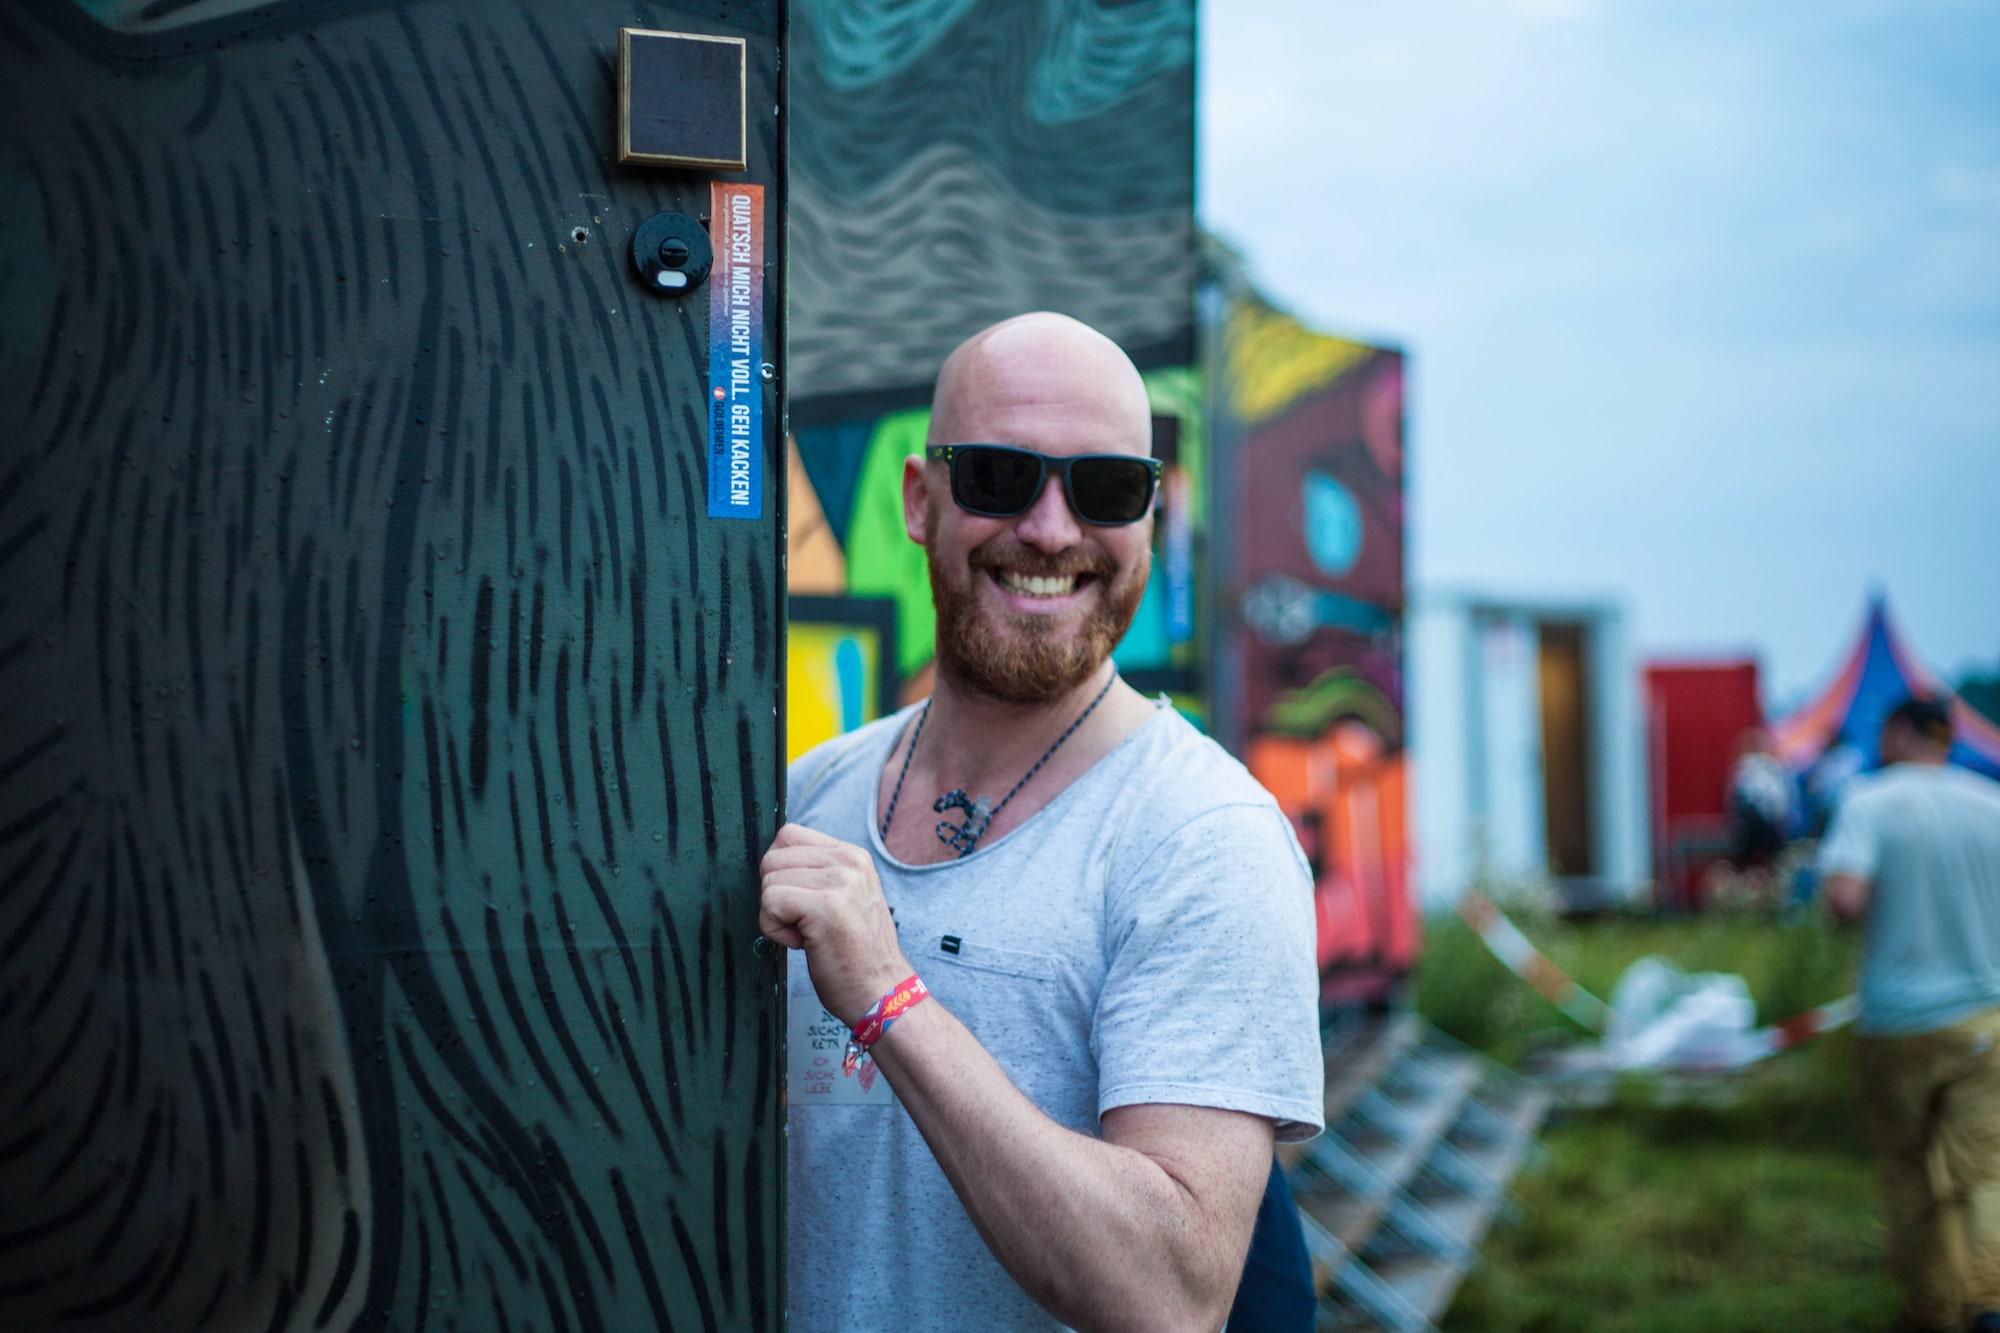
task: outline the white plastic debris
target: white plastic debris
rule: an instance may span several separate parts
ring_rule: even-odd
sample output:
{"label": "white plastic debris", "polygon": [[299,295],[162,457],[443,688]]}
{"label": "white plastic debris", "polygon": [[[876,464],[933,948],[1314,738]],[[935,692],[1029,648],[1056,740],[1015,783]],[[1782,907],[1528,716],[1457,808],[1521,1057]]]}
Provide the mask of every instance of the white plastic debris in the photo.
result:
{"label": "white plastic debris", "polygon": [[1747,1064],[1766,1054],[1754,1034],[1756,1007],[1741,975],[1718,973],[1687,974],[1663,957],[1652,955],[1638,960],[1622,975],[1609,1000],[1612,1012],[1606,1035],[1605,1051],[1614,1067],[1622,1069],[1727,1069]]}

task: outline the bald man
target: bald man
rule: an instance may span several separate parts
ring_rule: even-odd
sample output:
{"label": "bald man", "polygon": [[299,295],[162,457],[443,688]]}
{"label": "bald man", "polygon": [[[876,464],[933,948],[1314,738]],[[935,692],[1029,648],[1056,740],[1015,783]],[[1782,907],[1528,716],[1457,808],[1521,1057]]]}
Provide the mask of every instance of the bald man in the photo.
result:
{"label": "bald man", "polygon": [[926,551],[939,631],[933,697],[809,752],[790,771],[791,818],[763,861],[762,930],[806,959],[790,969],[790,1312],[794,1329],[1218,1329],[1229,1315],[1275,1142],[1310,1137],[1323,1117],[1309,870],[1283,815],[1243,768],[1168,707],[1119,681],[1109,655],[1137,608],[1149,571],[1153,484],[1148,397],[1135,367],[1109,339],[1066,317],[1035,313],[984,330],[954,352],[939,375],[927,447],[902,475],[907,534]]}

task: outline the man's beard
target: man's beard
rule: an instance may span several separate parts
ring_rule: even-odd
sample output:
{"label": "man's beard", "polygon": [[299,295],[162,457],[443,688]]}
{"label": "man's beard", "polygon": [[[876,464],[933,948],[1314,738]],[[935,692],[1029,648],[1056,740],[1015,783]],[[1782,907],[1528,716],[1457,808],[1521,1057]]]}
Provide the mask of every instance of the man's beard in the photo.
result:
{"label": "man's beard", "polygon": [[[948,570],[939,561],[935,514],[927,519],[926,554],[935,608],[938,671],[955,683],[1009,704],[1039,704],[1055,701],[1084,682],[1109,655],[1129,625],[1142,598],[1150,568],[1150,552],[1120,580],[1116,563],[1100,547],[1079,547],[1051,555],[998,536],[973,549],[962,569]],[[1091,576],[1101,592],[1080,623],[1067,622],[1059,629],[1045,617],[997,610],[998,625],[979,608],[974,584],[986,570],[1004,567],[1032,577]]]}

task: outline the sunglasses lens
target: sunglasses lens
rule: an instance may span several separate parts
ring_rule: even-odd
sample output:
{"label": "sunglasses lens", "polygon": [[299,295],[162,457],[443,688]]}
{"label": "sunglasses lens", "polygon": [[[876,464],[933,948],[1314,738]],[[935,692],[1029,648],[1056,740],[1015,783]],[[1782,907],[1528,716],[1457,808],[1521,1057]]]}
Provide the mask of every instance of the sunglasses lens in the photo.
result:
{"label": "sunglasses lens", "polygon": [[961,446],[954,457],[954,498],[961,507],[989,516],[1008,517],[1025,511],[1036,497],[1043,475],[1042,461],[1033,454],[1008,448]]}
{"label": "sunglasses lens", "polygon": [[1154,488],[1154,474],[1148,461],[1139,458],[1087,457],[1076,460],[1070,472],[1071,498],[1080,517],[1097,524],[1116,525],[1134,522],[1146,514]]}

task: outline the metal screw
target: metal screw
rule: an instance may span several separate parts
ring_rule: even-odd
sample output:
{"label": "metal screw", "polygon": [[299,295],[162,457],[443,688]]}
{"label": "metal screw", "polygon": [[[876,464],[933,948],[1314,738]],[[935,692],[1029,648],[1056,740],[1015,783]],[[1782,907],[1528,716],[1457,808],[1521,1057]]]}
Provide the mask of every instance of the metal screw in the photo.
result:
{"label": "metal screw", "polygon": [[686,264],[691,255],[691,249],[687,241],[679,237],[668,237],[660,243],[659,251],[661,262],[670,268],[680,268]]}

